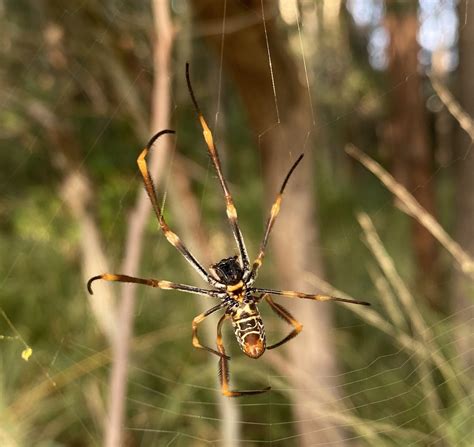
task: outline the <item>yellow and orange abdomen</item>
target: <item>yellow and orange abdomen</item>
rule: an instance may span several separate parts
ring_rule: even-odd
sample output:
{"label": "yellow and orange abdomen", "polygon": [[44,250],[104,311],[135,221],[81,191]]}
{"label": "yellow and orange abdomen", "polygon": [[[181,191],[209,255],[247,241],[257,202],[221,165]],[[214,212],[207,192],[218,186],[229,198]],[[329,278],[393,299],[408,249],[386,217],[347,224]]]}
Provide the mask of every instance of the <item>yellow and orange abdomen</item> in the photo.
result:
{"label": "yellow and orange abdomen", "polygon": [[247,305],[243,305],[236,310],[235,315],[232,316],[232,323],[237,340],[242,351],[248,356],[255,359],[259,357],[264,353],[266,346],[266,342],[264,326],[262,320],[258,311],[255,307],[251,308]]}

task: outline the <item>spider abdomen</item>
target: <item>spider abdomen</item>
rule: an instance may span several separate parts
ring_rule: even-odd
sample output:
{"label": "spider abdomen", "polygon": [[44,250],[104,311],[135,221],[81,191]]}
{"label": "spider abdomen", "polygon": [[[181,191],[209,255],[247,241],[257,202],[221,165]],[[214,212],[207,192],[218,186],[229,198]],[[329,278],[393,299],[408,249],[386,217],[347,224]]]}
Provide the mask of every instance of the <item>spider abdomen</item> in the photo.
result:
{"label": "spider abdomen", "polygon": [[248,356],[255,359],[259,357],[264,353],[266,346],[266,340],[263,322],[257,309],[255,313],[250,314],[246,312],[237,312],[235,316],[232,317],[232,323],[236,338],[242,351]]}

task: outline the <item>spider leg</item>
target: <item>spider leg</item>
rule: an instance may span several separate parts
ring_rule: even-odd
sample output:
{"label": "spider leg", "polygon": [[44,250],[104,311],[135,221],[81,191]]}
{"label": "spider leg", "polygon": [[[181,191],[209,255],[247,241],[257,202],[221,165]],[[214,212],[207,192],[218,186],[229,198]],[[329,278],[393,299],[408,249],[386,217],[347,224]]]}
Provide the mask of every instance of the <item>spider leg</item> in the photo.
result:
{"label": "spider leg", "polygon": [[367,302],[355,300],[347,299],[325,295],[317,294],[307,294],[305,293],[287,290],[277,290],[262,288],[252,288],[248,290],[253,293],[253,292],[260,293],[285,296],[291,298],[299,298],[312,300],[319,301],[335,301],[348,303],[353,304],[363,305],[370,306],[371,304]]}
{"label": "spider leg", "polygon": [[203,135],[208,148],[208,151],[214,165],[216,171],[223,191],[225,196],[226,204],[226,213],[240,253],[244,271],[249,271],[250,266],[250,262],[244,241],[238,222],[237,212],[230,192],[222,172],[219,156],[214,141],[212,133],[199,107],[192,88],[189,72],[189,63],[186,63],[186,78],[189,91],[192,101],[194,105],[203,131]]}
{"label": "spider leg", "polygon": [[286,337],[279,342],[274,344],[267,347],[268,350],[273,349],[278,347],[286,343],[298,335],[303,329],[303,325],[299,322],[291,315],[289,311],[282,306],[274,302],[271,297],[267,293],[263,297],[270,306],[273,311],[286,322],[294,327],[293,331],[289,333]]}
{"label": "spider leg", "polygon": [[129,283],[136,283],[166,290],[176,290],[184,292],[217,298],[221,298],[222,293],[217,291],[204,289],[198,287],[170,282],[165,280],[147,279],[140,278],[119,274],[104,273],[104,274],[92,277],[88,280],[87,285],[88,292],[92,295],[93,294],[92,287],[93,282],[100,279],[107,281],[111,281]]}
{"label": "spider leg", "polygon": [[153,136],[140,154],[137,160],[138,167],[143,179],[146,191],[150,199],[154,211],[158,220],[159,225],[164,235],[170,244],[174,246],[184,257],[188,262],[201,277],[211,285],[217,287],[224,287],[220,283],[213,278],[209,274],[185,246],[177,235],[171,231],[164,218],[158,201],[156,192],[153,181],[149,173],[147,164],[146,157],[156,140],[161,136],[165,134],[174,134],[174,130],[163,130]]}
{"label": "spider leg", "polygon": [[270,215],[267,221],[263,240],[261,244],[259,253],[257,257],[253,263],[252,268],[250,275],[250,281],[253,282],[257,275],[258,269],[261,267],[265,253],[265,251],[268,241],[269,236],[280,210],[281,203],[284,191],[289,180],[292,174],[302,159],[305,154],[301,154],[295,162],[290,169],[283,182],[279,192],[276,199],[272,205]]}
{"label": "spider leg", "polygon": [[219,360],[219,375],[221,386],[221,392],[224,396],[229,397],[238,397],[248,395],[254,395],[263,393],[270,390],[271,386],[260,390],[240,391],[235,391],[229,390],[230,374],[229,366],[228,361],[228,356],[226,356],[222,338],[222,326],[224,322],[229,317],[225,313],[220,319],[217,326],[217,339],[216,341],[218,350],[221,354],[221,358]]}
{"label": "spider leg", "polygon": [[192,326],[192,343],[195,348],[200,349],[206,350],[220,357],[225,357],[228,361],[231,358],[224,353],[226,352],[220,352],[201,344],[199,340],[198,335],[197,329],[199,324],[208,316],[218,310],[223,308],[226,304],[220,303],[212,308],[200,314],[193,319]]}

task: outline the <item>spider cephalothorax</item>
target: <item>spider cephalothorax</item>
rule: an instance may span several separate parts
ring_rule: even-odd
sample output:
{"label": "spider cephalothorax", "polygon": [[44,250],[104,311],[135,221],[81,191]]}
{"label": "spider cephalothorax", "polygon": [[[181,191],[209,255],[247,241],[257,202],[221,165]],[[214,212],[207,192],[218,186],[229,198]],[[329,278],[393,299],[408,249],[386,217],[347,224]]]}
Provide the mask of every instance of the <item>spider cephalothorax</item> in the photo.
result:
{"label": "spider cephalothorax", "polygon": [[226,258],[211,266],[210,268],[211,272],[214,272],[217,277],[223,284],[228,285],[235,285],[239,283],[242,279],[243,275],[243,271],[241,266],[238,260],[238,256],[234,256],[232,257]]}
{"label": "spider cephalothorax", "polygon": [[[163,130],[152,137],[137,159],[138,166],[160,227],[165,237],[184,257],[195,270],[213,289],[208,289],[162,280],[137,278],[121,274],[105,273],[91,278],[86,286],[92,295],[92,282],[98,279],[141,284],[166,290],[172,289],[213,298],[219,300],[218,304],[194,318],[192,324],[192,342],[194,347],[211,352],[219,357],[221,392],[226,396],[233,397],[261,393],[267,391],[271,388],[249,391],[233,391],[229,389],[229,369],[228,360],[222,339],[222,325],[227,320],[231,320],[236,338],[243,352],[251,358],[258,358],[268,349],[273,349],[289,341],[301,332],[303,326],[282,306],[274,302],[270,295],[276,295],[320,301],[339,301],[366,305],[370,303],[316,294],[308,294],[287,290],[277,290],[253,287],[258,271],[262,264],[269,235],[279,212],[283,194],[288,180],[303,156],[299,156],[292,166],[285,178],[270,213],[258,255],[251,265],[238,222],[236,208],[222,172],[220,161],[211,132],[199,108],[192,89],[189,74],[189,68],[187,63],[186,68],[186,77],[190,94],[201,124],[205,141],[225,197],[226,205],[226,212],[240,255],[224,259],[210,267],[210,274],[190,252],[175,233],[171,231],[163,216],[148,168],[146,157],[155,141],[164,134],[174,134],[172,130]],[[264,299],[276,314],[294,328],[285,338],[267,347],[263,322],[256,305]],[[201,344],[198,337],[197,327],[206,317],[219,310],[225,311],[218,323],[217,329],[216,350]]]}

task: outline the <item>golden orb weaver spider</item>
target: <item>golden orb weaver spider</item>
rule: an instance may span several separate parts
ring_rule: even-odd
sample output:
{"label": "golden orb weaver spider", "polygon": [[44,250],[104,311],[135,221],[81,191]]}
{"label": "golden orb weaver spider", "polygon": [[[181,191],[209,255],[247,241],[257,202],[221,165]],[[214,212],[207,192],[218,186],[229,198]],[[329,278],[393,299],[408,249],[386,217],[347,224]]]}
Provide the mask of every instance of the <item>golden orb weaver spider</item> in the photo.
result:
{"label": "golden orb weaver spider", "polygon": [[[286,343],[301,332],[302,326],[285,308],[272,300],[271,295],[277,295],[321,301],[336,301],[364,305],[371,305],[366,302],[315,294],[309,294],[293,291],[253,287],[258,271],[262,264],[269,236],[279,212],[284,191],[290,177],[302,159],[303,153],[298,157],[285,177],[267,220],[264,235],[257,258],[251,265],[242,234],[238,222],[237,212],[225,179],[223,175],[219,158],[212,134],[197,103],[189,76],[189,64],[186,63],[186,78],[189,92],[202,128],[205,141],[225,197],[226,205],[226,212],[240,255],[223,259],[209,268],[209,272],[203,267],[185,246],[177,235],[170,229],[163,216],[152,179],[149,173],[146,158],[155,141],[164,134],[175,134],[173,130],[162,130],[152,137],[137,159],[138,167],[160,227],[166,238],[184,257],[197,272],[213,289],[211,290],[164,280],[138,278],[120,274],[106,273],[90,278],[87,284],[88,292],[92,294],[92,283],[97,279],[130,283],[137,283],[166,290],[175,290],[219,299],[218,304],[194,318],[192,324],[192,343],[195,348],[207,350],[219,357],[219,372],[222,394],[229,397],[258,394],[268,391],[271,387],[258,390],[244,391],[229,390],[230,375],[228,362],[230,358],[226,354],[222,339],[222,325],[227,319],[231,320],[236,338],[242,351],[249,357],[257,359],[268,349],[273,349]],[[277,343],[267,346],[264,325],[257,306],[263,299],[268,303],[272,310],[294,328],[287,336]],[[225,310],[217,325],[217,350],[201,344],[198,337],[197,327],[207,316],[221,309]]]}

